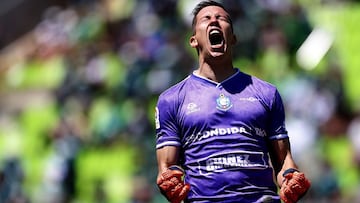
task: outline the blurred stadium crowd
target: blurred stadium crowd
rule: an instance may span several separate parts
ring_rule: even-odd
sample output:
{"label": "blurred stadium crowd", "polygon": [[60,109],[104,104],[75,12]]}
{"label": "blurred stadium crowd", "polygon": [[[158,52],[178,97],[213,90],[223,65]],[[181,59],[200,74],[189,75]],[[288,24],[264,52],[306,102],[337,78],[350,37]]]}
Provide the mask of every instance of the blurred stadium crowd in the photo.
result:
{"label": "blurred stadium crowd", "polygon": [[[157,191],[155,179],[157,173],[155,153],[155,137],[153,121],[153,112],[158,94],[190,73],[196,66],[196,52],[187,44],[190,33],[191,10],[198,1],[186,0],[140,0],[130,1],[122,0],[84,1],[70,1],[67,6],[51,6],[41,13],[42,18],[31,31],[0,51],[0,202],[9,203],[113,203],[137,203],[166,202]],[[359,1],[269,1],[225,0],[224,4],[229,8],[234,20],[234,28],[239,42],[235,49],[235,65],[241,70],[266,80],[278,86],[283,98],[287,114],[287,125],[292,144],[292,151],[301,169],[306,172],[314,185],[301,202],[360,202],[360,103],[358,79],[353,79],[359,65],[356,61],[344,62],[343,58],[355,60],[357,52],[348,51],[342,54],[341,50],[355,50],[347,45],[360,46],[351,34],[360,32],[355,20],[346,19],[347,24],[341,28],[350,30],[348,43],[338,42],[337,33],[325,32],[314,41],[308,36],[315,36],[322,24],[335,25],[337,21],[324,11],[321,19],[321,9],[339,10],[359,20],[360,6]],[[319,13],[308,13],[316,8]],[[319,47],[325,47],[322,53]]]}

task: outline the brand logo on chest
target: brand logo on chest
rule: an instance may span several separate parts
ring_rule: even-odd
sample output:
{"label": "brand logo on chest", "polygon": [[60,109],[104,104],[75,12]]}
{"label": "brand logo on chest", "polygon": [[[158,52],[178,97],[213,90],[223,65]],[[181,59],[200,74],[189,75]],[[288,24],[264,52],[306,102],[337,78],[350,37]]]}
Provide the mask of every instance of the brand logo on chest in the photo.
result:
{"label": "brand logo on chest", "polygon": [[200,111],[200,107],[197,107],[199,106],[195,103],[192,102],[188,104],[186,110],[186,114],[194,113],[195,112]]}

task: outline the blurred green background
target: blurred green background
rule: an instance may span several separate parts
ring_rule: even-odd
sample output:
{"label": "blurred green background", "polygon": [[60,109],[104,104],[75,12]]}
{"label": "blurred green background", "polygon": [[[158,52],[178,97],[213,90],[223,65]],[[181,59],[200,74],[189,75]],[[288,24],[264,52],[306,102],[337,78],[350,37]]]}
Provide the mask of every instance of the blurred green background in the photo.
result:
{"label": "blurred green background", "polygon": [[[31,202],[38,203],[151,203],[166,202],[157,189],[155,182],[157,171],[155,152],[154,109],[158,95],[167,88],[184,78],[197,67],[196,52],[189,47],[188,40],[190,35],[191,11],[198,1],[188,0],[134,0],[71,0],[61,1],[20,0],[0,2],[0,202],[9,203]],[[360,1],[341,0],[297,0],[269,1],[225,0],[225,4],[233,17],[234,27],[238,40],[234,53],[236,68],[277,85],[283,98],[287,116],[287,126],[292,144],[292,152],[301,170],[307,173],[312,182],[312,188],[300,202],[360,202],[360,81],[358,77],[360,73]]]}

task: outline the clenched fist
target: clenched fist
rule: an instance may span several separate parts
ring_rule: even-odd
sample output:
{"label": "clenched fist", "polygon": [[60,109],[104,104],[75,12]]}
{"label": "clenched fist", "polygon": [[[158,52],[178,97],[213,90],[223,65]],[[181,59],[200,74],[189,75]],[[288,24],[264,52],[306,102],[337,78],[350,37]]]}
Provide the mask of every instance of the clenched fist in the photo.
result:
{"label": "clenched fist", "polygon": [[190,185],[189,184],[185,184],[182,178],[184,174],[183,170],[178,166],[171,166],[164,172],[161,175],[157,180],[157,184],[162,194],[172,203],[179,203],[184,199],[185,199],[190,189]]}
{"label": "clenched fist", "polygon": [[292,170],[291,172],[285,172],[283,176],[284,176],[284,181],[280,189],[280,196],[282,200],[286,203],[296,203],[307,191],[310,187],[311,184],[309,180],[305,177],[304,173],[300,172],[296,170]]}

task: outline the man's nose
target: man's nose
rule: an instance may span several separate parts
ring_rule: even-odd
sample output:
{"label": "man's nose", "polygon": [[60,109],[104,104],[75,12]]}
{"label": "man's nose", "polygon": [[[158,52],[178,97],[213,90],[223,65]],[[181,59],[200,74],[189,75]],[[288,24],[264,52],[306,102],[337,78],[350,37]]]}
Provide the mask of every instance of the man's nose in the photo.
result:
{"label": "man's nose", "polygon": [[215,15],[214,15],[210,17],[210,19],[209,23],[213,25],[219,25],[219,17]]}
{"label": "man's nose", "polygon": [[218,18],[217,16],[213,15],[212,17],[211,15],[210,22],[217,22]]}

